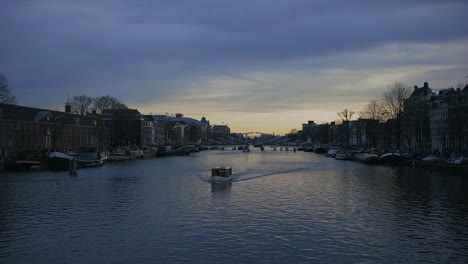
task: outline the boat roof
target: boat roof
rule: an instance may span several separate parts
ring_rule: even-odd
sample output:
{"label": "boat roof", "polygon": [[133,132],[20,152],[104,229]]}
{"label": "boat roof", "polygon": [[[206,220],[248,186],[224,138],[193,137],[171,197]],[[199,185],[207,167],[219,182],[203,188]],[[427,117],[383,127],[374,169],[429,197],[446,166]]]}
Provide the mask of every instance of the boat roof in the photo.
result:
{"label": "boat roof", "polygon": [[211,168],[213,169],[230,169],[233,167],[229,166],[218,166],[216,167]]}
{"label": "boat roof", "polygon": [[51,152],[49,155],[50,158],[55,157],[67,159],[71,160],[72,158],[73,160],[73,157],[60,152]]}
{"label": "boat roof", "polygon": [[382,158],[389,156],[400,156],[400,154],[396,153],[386,153],[382,155],[379,157]]}

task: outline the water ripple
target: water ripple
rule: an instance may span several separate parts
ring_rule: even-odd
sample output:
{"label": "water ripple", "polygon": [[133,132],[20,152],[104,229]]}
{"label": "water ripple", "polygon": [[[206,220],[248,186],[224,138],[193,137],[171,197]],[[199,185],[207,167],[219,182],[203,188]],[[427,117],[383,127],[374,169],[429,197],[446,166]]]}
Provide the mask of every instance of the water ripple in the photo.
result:
{"label": "water ripple", "polygon": [[[274,151],[244,153],[232,151],[200,152],[191,156],[137,161],[121,164],[110,164],[104,167],[79,171],[78,177],[70,177],[65,173],[38,172],[25,174],[4,174],[0,179],[0,262],[5,263],[194,263],[382,263],[464,263],[468,257],[468,227],[466,223],[468,212],[468,180],[413,168],[396,168],[380,166],[368,166],[351,162],[342,162],[311,153]],[[225,164],[234,167],[234,181],[222,184],[210,184],[209,179],[210,167]]]}

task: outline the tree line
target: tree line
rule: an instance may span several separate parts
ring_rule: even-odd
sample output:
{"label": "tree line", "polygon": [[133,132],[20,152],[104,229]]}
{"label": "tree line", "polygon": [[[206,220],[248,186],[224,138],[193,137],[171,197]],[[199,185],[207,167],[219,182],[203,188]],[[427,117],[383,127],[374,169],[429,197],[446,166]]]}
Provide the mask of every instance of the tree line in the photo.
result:
{"label": "tree line", "polygon": [[[108,95],[97,97],[91,97],[84,95],[78,96],[73,96],[70,101],[66,102],[70,104],[72,113],[84,115],[90,112],[91,108],[95,109],[97,113],[101,113],[105,110],[110,109],[120,110],[123,109],[129,109],[126,105],[118,99]],[[16,104],[17,102],[16,96],[13,93],[8,85],[8,81],[6,76],[0,72],[0,104]]]}
{"label": "tree line", "polygon": [[117,110],[128,109],[128,107],[118,99],[108,95],[97,97],[91,97],[84,95],[78,96],[73,96],[68,103],[70,104],[72,113],[83,115],[90,112],[91,108],[95,108],[96,112],[101,114],[105,110],[112,109]]}
{"label": "tree line", "polygon": [[398,119],[400,114],[403,110],[404,105],[404,101],[411,95],[411,91],[410,87],[400,82],[394,82],[387,87],[380,99],[374,99],[369,102],[359,113],[359,117],[362,119],[366,119],[379,120],[383,122],[392,119]]}

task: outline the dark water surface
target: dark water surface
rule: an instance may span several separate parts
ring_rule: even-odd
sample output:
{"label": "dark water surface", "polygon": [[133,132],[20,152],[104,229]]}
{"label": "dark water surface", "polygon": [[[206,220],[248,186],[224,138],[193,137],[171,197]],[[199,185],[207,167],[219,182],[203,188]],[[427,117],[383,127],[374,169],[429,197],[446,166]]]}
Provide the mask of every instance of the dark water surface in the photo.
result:
{"label": "dark water surface", "polygon": [[[468,178],[415,168],[371,166],[345,161],[339,161],[312,153],[271,151],[244,153],[235,150],[199,152],[189,157],[176,157],[109,164],[100,168],[80,170],[76,177],[70,177],[67,172],[41,172],[0,174],[0,263],[468,263]],[[209,181],[210,168],[219,165],[232,165],[235,173],[233,183],[212,185]]]}

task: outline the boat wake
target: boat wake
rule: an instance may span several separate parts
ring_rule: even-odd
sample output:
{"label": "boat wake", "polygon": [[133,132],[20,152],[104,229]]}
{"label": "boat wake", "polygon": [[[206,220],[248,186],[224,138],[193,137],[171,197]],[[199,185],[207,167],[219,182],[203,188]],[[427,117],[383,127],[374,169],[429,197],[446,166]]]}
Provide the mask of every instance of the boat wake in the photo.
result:
{"label": "boat wake", "polygon": [[[287,170],[283,170],[273,171],[269,173],[255,174],[253,172],[254,170],[249,170],[237,172],[232,174],[232,178],[231,182],[238,182],[247,181],[260,178],[273,176],[275,175],[293,173],[299,172],[303,171],[307,169],[306,167],[301,167],[303,168],[296,168]],[[196,172],[187,172],[202,181],[207,183],[211,182],[211,177],[204,171],[198,171]]]}
{"label": "boat wake", "polygon": [[[264,174],[252,175],[245,173],[233,174],[233,178],[232,182],[238,182],[251,180],[260,178],[267,177],[275,175],[292,173],[304,171],[307,168],[293,168],[295,169],[286,170],[276,171],[269,173]],[[247,176],[245,179],[244,176]]]}

